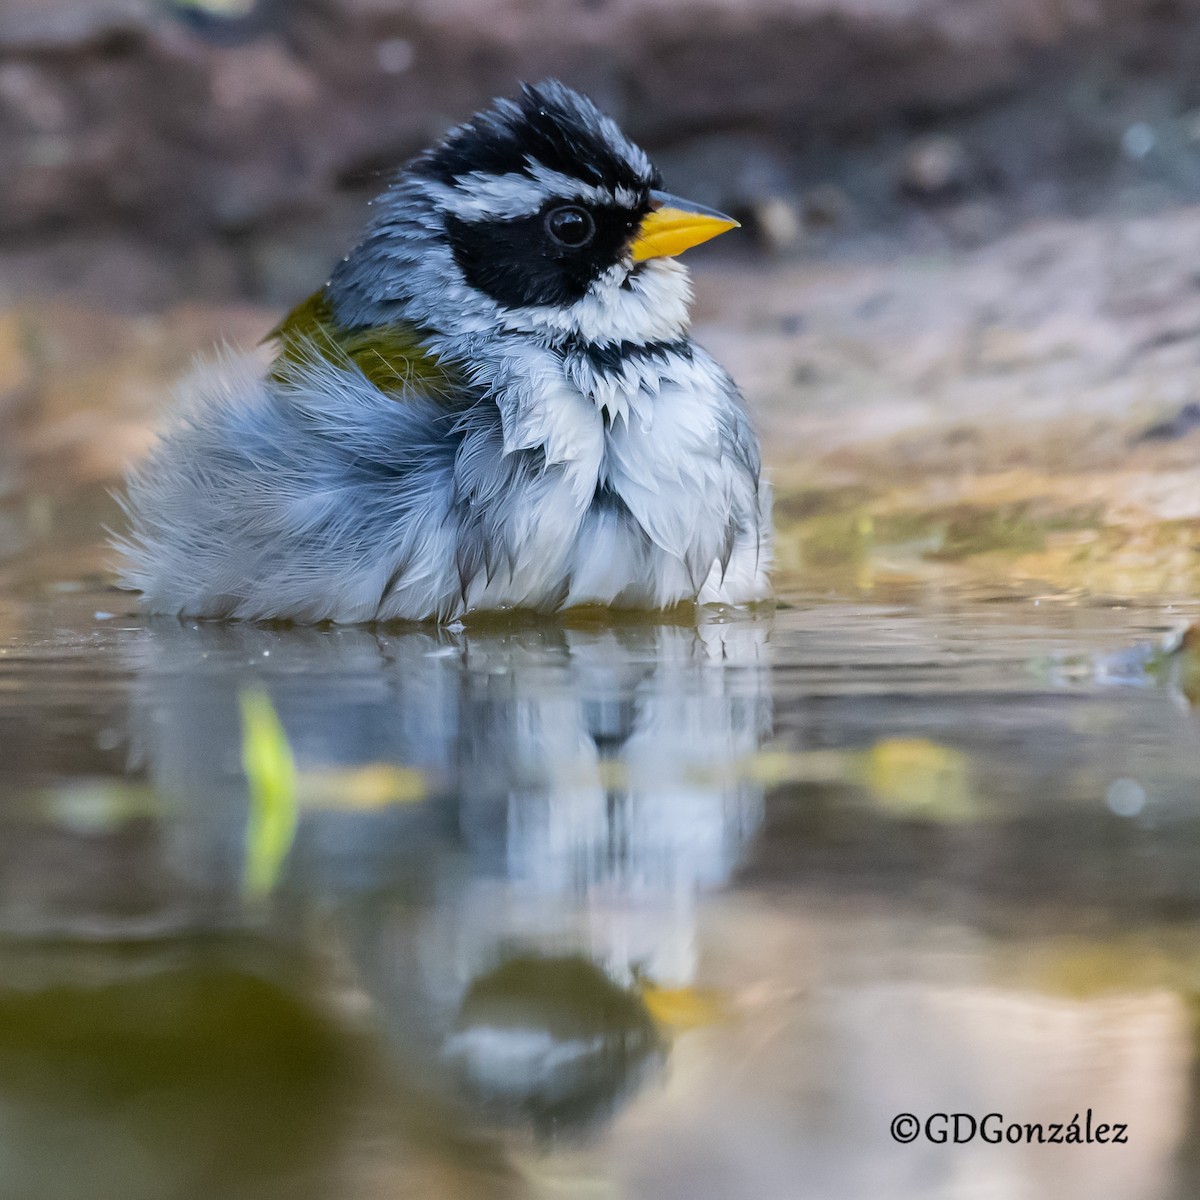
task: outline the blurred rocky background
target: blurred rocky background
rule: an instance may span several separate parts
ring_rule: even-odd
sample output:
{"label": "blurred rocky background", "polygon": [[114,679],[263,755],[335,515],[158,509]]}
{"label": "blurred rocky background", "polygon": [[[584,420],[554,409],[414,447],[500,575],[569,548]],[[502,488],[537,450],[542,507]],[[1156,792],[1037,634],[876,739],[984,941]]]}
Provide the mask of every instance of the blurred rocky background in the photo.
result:
{"label": "blurred rocky background", "polygon": [[[145,445],[179,372],[214,340],[252,347],[277,311],[315,288],[355,235],[388,170],[516,80],[556,75],[589,92],[654,154],[674,190],[733,211],[748,230],[697,255],[700,336],[729,362],[770,429],[770,454],[798,532],[785,541],[785,560],[810,579],[820,563],[859,583],[898,558],[879,530],[903,529],[904,571],[1007,550],[1012,532],[1033,578],[1048,577],[1047,544],[1068,561],[1056,584],[1124,588],[1123,577],[1082,578],[1072,564],[1125,552],[1127,524],[1153,525],[1153,586],[1190,588],[1200,520],[1193,431],[1200,422],[1200,192],[1200,0],[180,0],[0,0],[0,577],[53,545],[78,562],[78,541],[47,535],[118,519],[104,492]],[[1115,469],[1138,481],[1135,500],[1110,482]]]}
{"label": "blurred rocky background", "polygon": [[0,17],[0,272],[9,291],[51,285],[138,309],[178,299],[245,297],[282,303],[321,279],[331,254],[352,237],[384,173],[494,95],[512,93],[515,81],[555,74],[589,92],[657,156],[676,189],[735,210],[768,250],[818,250],[845,239],[918,238],[930,244],[979,242],[1036,213],[1147,209],[1200,196],[1200,4],[1187,0],[330,0],[2,0]]}

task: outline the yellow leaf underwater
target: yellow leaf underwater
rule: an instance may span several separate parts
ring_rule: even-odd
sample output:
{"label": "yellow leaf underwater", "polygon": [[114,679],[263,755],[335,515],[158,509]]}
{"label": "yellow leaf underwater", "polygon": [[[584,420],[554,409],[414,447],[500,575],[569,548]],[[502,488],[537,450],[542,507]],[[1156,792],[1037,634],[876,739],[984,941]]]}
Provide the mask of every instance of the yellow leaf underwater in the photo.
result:
{"label": "yellow leaf underwater", "polygon": [[305,809],[368,811],[404,804],[417,803],[427,798],[428,788],[424,774],[415,768],[378,763],[354,769],[307,771],[300,778],[300,800]]}
{"label": "yellow leaf underwater", "polygon": [[727,1016],[727,1006],[723,996],[715,990],[690,987],[664,988],[644,981],[641,986],[641,998],[646,1008],[657,1025],[673,1032],[682,1032],[714,1024]]}
{"label": "yellow leaf underwater", "polygon": [[257,689],[244,692],[239,696],[242,722],[242,763],[249,789],[249,809],[246,833],[243,889],[245,894],[256,897],[266,895],[273,889],[294,840],[297,826],[298,794],[294,756],[282,726],[267,694]]}
{"label": "yellow leaf underwater", "polygon": [[263,896],[273,889],[295,838],[301,809],[327,811],[368,812],[395,805],[417,803],[429,795],[425,774],[415,768],[379,763],[353,768],[322,769],[298,772],[287,736],[266,692],[257,689],[244,692],[240,697],[242,724],[242,762],[250,795],[243,888],[246,895]]}
{"label": "yellow leaf underwater", "polygon": [[969,761],[962,753],[929,740],[918,738],[895,738],[878,741],[864,757],[861,781],[871,792],[881,807],[901,817],[950,823],[971,819],[978,814],[971,787]]}

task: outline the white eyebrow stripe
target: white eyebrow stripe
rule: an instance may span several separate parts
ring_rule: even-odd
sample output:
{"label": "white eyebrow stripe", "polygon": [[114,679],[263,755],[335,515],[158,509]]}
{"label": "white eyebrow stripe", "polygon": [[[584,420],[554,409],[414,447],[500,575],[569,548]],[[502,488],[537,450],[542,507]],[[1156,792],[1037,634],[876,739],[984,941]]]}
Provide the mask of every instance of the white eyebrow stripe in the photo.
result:
{"label": "white eyebrow stripe", "polygon": [[590,185],[568,175],[550,169],[535,160],[528,159],[529,172],[492,175],[477,171],[458,177],[455,186],[440,184],[430,185],[440,207],[463,220],[474,221],[482,219],[510,219],[536,214],[548,200],[578,201],[603,206],[636,207],[639,199],[637,192],[622,186],[612,189]]}

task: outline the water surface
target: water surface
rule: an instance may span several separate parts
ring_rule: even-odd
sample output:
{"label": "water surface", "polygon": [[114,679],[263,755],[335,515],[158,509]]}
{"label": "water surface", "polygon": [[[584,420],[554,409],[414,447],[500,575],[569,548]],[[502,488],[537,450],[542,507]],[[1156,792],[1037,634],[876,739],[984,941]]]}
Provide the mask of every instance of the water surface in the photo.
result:
{"label": "water surface", "polygon": [[[67,587],[0,603],[0,1200],[424,1196],[565,1198],[1192,1197],[1200,1192],[1200,1083],[1195,1016],[1200,985],[1200,726],[1182,687],[1139,652],[1194,616],[1191,611],[916,594],[879,602],[817,597],[765,614],[692,623],[522,624],[473,630],[278,629],[133,618],[120,592]],[[1125,1146],[897,1145],[888,1132],[896,1113],[1002,1112],[1008,1121],[1068,1123],[1086,1110],[1130,1128]],[[247,788],[247,737],[295,783],[267,773]]]}

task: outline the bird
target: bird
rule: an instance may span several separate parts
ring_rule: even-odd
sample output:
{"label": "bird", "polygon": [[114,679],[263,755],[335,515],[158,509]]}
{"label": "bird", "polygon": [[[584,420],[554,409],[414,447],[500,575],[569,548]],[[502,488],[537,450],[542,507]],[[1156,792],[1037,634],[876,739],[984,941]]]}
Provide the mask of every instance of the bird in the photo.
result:
{"label": "bird", "polygon": [[770,598],[771,500],[748,407],[728,373],[690,338],[691,277],[676,255],[738,225],[731,217],[671,195],[647,155],[587,98],[555,79],[495,101],[400,168],[373,206],[362,238],[321,287],[272,329],[273,362],[227,352],[199,368],[146,458],[131,469],[120,497],[128,525],[114,540],[123,558],[121,581],[151,614],[311,624],[425,620],[448,625],[492,609],[551,613],[579,606],[654,611],[689,605],[748,605]]}

